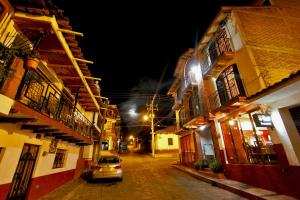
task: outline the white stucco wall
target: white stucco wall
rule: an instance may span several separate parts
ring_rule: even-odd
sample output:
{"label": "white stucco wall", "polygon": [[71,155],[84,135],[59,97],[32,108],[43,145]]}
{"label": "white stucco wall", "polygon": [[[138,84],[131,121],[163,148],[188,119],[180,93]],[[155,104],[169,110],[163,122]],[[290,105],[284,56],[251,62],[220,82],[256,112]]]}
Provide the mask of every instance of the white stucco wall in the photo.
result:
{"label": "white stucco wall", "polygon": [[11,182],[15,173],[16,168],[18,164],[23,147],[25,143],[36,145],[39,145],[39,150],[37,158],[32,177],[37,177],[65,171],[75,169],[76,167],[78,157],[80,148],[76,145],[65,142],[59,142],[57,148],[66,150],[65,164],[62,168],[52,169],[53,165],[55,154],[43,153],[49,151],[50,140],[49,138],[41,139],[36,139],[36,134],[34,134],[29,130],[21,130],[19,124],[1,124],[0,131],[0,147],[4,147],[4,153],[0,163],[0,184],[5,184]]}

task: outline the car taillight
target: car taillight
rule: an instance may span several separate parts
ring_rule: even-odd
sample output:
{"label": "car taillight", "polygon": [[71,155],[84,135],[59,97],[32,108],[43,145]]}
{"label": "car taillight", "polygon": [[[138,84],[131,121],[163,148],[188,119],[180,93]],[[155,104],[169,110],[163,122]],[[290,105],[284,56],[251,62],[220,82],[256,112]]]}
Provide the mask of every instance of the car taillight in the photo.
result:
{"label": "car taillight", "polygon": [[119,166],[115,166],[115,169],[121,169],[121,165],[117,165]]}
{"label": "car taillight", "polygon": [[92,168],[90,169],[97,170],[101,169],[101,167],[97,165],[95,165],[90,167]]}

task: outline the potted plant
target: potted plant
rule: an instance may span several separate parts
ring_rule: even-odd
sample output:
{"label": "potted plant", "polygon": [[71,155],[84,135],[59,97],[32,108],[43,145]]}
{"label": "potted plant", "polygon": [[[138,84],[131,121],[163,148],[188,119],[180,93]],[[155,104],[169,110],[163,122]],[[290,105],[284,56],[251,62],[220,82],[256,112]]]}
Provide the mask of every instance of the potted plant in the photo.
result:
{"label": "potted plant", "polygon": [[197,170],[201,170],[202,168],[202,161],[196,161],[194,164],[195,169]]}
{"label": "potted plant", "polygon": [[218,173],[223,172],[223,167],[215,160],[209,164],[209,168],[215,173]]}
{"label": "potted plant", "polygon": [[35,69],[37,68],[41,58],[41,55],[38,50],[33,50],[32,52],[27,59],[27,63],[26,65],[29,70]]}
{"label": "potted plant", "polygon": [[7,47],[1,44],[0,45],[0,83],[4,82],[7,79],[11,77],[14,71],[10,68],[10,64],[14,57],[15,57],[15,53],[13,49]]}

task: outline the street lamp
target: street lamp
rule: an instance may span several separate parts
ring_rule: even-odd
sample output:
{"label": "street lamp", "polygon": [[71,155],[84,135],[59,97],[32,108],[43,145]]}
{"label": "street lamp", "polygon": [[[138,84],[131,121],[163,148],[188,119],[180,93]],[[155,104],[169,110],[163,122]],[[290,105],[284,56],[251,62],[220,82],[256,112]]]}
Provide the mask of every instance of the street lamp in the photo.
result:
{"label": "street lamp", "polygon": [[143,118],[144,121],[148,121],[150,118],[151,122],[151,127],[152,143],[152,156],[154,159],[155,155],[155,142],[154,133],[155,135],[154,128],[154,117],[155,117],[154,113],[153,108],[151,109],[150,107],[150,111],[151,113],[147,115],[144,115]]}

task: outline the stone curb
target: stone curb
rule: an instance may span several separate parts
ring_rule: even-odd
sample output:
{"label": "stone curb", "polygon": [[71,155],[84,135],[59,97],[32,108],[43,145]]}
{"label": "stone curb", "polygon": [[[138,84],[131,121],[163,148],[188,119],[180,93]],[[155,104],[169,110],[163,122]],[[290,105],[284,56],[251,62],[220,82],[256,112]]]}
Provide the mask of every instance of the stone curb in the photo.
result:
{"label": "stone curb", "polygon": [[190,168],[174,164],[171,166],[190,175],[200,180],[223,189],[239,195],[246,198],[256,200],[280,200],[278,199],[285,200],[295,200],[297,199],[289,196],[279,194],[274,192],[259,188],[255,188],[254,186],[250,186],[243,183],[240,183],[241,185],[245,186],[249,186],[249,188],[247,189],[242,189],[238,187],[237,187],[225,182],[228,180],[231,182],[238,183],[237,181],[232,181],[228,179],[218,179],[199,174],[191,169]]}

